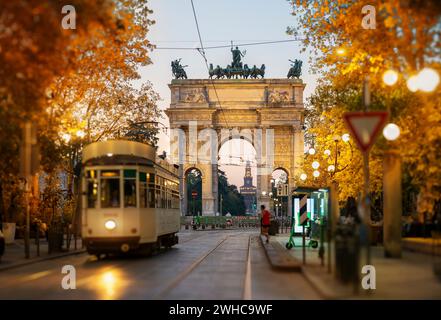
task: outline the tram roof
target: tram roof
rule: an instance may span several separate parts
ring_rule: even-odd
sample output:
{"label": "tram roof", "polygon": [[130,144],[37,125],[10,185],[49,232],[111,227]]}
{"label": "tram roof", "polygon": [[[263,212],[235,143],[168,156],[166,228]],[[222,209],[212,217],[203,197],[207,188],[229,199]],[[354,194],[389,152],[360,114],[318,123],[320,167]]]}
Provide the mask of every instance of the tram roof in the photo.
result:
{"label": "tram roof", "polygon": [[88,145],[83,149],[83,153],[82,162],[85,163],[89,160],[94,159],[106,157],[119,156],[131,156],[150,160],[154,162],[156,155],[156,151],[154,147],[150,145],[138,142],[125,140],[109,140],[105,141],[95,142]]}

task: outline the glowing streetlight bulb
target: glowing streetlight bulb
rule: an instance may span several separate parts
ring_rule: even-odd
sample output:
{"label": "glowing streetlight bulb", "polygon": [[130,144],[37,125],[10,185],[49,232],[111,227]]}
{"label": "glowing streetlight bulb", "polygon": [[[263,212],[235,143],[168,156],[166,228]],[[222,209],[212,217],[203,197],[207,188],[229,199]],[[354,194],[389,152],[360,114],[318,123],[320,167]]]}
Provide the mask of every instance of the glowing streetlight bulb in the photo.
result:
{"label": "glowing streetlight bulb", "polygon": [[320,172],[316,170],[313,172],[313,176],[316,178],[320,176]]}
{"label": "glowing streetlight bulb", "polygon": [[82,139],[83,138],[85,137],[86,133],[82,130],[78,130],[76,133],[76,135],[77,137]]}
{"label": "glowing streetlight bulb", "polygon": [[317,151],[313,148],[310,148],[308,151],[308,152],[310,155],[314,155],[316,152]]}
{"label": "glowing streetlight bulb", "polygon": [[347,133],[346,133],[342,135],[342,140],[345,142],[349,142],[350,138],[350,135]]}
{"label": "glowing streetlight bulb", "polygon": [[314,161],[312,164],[312,168],[314,169],[318,169],[320,165],[318,161]]}
{"label": "glowing streetlight bulb", "polygon": [[328,168],[328,172],[332,172],[335,171],[335,166],[333,165],[329,165]]}
{"label": "glowing streetlight bulb", "polygon": [[383,75],[383,81],[386,85],[391,86],[395,84],[398,80],[398,74],[396,71],[392,70],[387,70]]}
{"label": "glowing streetlight bulb", "polygon": [[344,48],[341,47],[336,50],[337,54],[341,56],[345,55],[346,51]]}
{"label": "glowing streetlight bulb", "polygon": [[417,77],[418,77],[418,88],[422,91],[427,92],[431,92],[435,90],[438,85],[440,81],[440,77],[436,71],[430,68],[423,68],[419,73]]}
{"label": "glowing streetlight bulb", "polygon": [[414,75],[413,75],[406,81],[407,87],[411,92],[415,92],[418,91],[419,88],[417,87],[419,86],[418,81],[418,76]]}
{"label": "glowing streetlight bulb", "polygon": [[307,175],[304,173],[303,172],[300,176],[300,178],[303,182],[304,181],[307,179]]}
{"label": "glowing streetlight bulb", "polygon": [[386,125],[383,130],[383,134],[386,139],[390,141],[394,141],[395,140],[399,137],[400,133],[400,129],[399,128],[396,124],[390,123]]}
{"label": "glowing streetlight bulb", "polygon": [[330,156],[331,155],[331,151],[328,149],[327,148],[324,152],[324,153],[326,156]]}
{"label": "glowing streetlight bulb", "polygon": [[262,195],[265,196],[266,195],[266,191],[262,191]]}
{"label": "glowing streetlight bulb", "polygon": [[67,143],[71,140],[71,135],[67,133],[66,133],[62,135],[62,139]]}

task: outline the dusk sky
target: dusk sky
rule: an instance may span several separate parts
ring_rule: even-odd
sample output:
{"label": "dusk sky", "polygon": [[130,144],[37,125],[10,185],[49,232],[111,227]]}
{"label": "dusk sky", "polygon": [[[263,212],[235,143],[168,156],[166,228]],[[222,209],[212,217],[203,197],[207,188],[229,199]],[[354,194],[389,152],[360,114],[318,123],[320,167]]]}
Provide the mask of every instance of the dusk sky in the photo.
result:
{"label": "dusk sky", "polygon": [[[225,0],[221,1],[211,0],[194,0],[195,6],[204,47],[224,45],[230,45],[232,40],[234,45],[246,43],[294,39],[286,34],[286,27],[295,25],[295,19],[291,14],[291,8],[289,2],[285,0]],[[190,0],[150,0],[149,5],[154,12],[151,18],[157,22],[152,26],[149,37],[150,41],[158,47],[189,48],[195,48],[200,46]],[[182,58],[182,64],[190,66],[185,69],[189,78],[204,79],[208,78],[204,60],[197,50],[165,50],[157,49],[151,55],[153,64],[141,70],[142,82],[149,81],[153,83],[154,89],[161,95],[160,107],[165,110],[170,104],[170,92],[168,86],[172,78],[170,62],[175,59]],[[305,98],[314,91],[316,76],[309,74],[308,58],[307,53],[300,54],[300,42],[295,42],[240,47],[247,52],[242,61],[250,65],[266,65],[266,78],[285,78],[290,65],[288,59],[303,59],[302,79],[307,85],[305,89]],[[238,141],[233,141],[230,147],[228,142],[221,147],[221,163],[234,162],[234,166],[221,166],[222,170],[226,171],[230,182],[239,186],[243,183],[244,162],[240,162],[238,149]],[[230,63],[232,58],[229,47],[220,49],[206,49],[206,55],[209,63],[224,66]],[[163,150],[169,151],[169,139],[167,135],[160,133],[159,152]],[[254,148],[247,143],[243,149],[245,154],[244,158],[253,159]],[[169,126],[167,117],[165,114],[161,122]],[[230,151],[232,158],[228,157]]]}

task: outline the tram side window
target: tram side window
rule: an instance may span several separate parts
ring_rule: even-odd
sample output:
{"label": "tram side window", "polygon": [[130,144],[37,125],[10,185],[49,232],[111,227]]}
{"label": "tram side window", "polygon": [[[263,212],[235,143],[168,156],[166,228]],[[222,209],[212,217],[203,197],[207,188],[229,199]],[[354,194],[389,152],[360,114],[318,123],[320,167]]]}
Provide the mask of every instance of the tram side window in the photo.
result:
{"label": "tram side window", "polygon": [[172,208],[175,209],[179,209],[179,191],[177,183],[173,182],[172,183]]}
{"label": "tram side window", "polygon": [[155,194],[155,174],[150,174],[147,174],[147,179],[149,183],[148,186],[148,202],[149,208],[155,208],[156,199]]}
{"label": "tram side window", "polygon": [[148,193],[147,184],[147,174],[144,172],[139,172],[139,188],[140,204],[140,208],[148,208],[148,196],[147,191]]}
{"label": "tram side window", "polygon": [[136,187],[136,170],[124,170],[124,207],[135,207],[137,206]]}
{"label": "tram side window", "polygon": [[107,170],[105,171],[101,171],[101,208],[120,208],[120,187],[119,170]]}
{"label": "tram side window", "polygon": [[96,170],[89,170],[86,172],[87,184],[87,207],[90,208],[96,208],[97,206],[98,194],[98,181],[96,180],[97,174]]}

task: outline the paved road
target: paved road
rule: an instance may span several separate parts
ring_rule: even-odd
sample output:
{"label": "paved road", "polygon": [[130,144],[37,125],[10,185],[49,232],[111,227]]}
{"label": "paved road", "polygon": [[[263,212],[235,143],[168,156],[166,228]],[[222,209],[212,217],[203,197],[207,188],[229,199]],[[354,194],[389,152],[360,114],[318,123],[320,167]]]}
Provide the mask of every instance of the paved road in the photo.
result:
{"label": "paved road", "polygon": [[[256,233],[249,231],[193,231],[180,233],[180,244],[171,249],[150,257],[107,258],[100,260],[86,254],[66,257],[0,272],[0,299],[319,299],[318,295],[300,274],[291,272],[276,272],[271,269]],[[75,265],[77,280],[77,290],[65,290],[61,288],[61,280],[65,275],[60,272],[64,265]]]}

